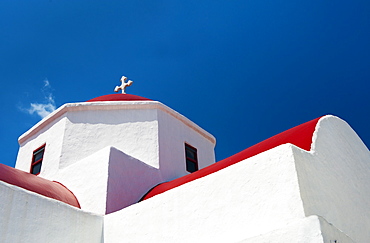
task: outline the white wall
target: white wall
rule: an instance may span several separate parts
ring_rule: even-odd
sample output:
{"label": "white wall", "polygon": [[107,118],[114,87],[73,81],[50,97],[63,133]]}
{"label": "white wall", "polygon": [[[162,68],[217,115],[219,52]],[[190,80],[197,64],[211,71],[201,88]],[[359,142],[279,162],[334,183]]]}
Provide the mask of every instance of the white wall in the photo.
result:
{"label": "white wall", "polygon": [[360,139],[345,121],[332,116],[326,116],[319,121],[315,135],[312,153],[308,153],[299,149],[295,149],[294,154],[296,161],[300,187],[306,215],[319,215],[331,224],[349,236],[356,242],[369,242],[370,238],[370,157],[369,151]]}
{"label": "white wall", "polygon": [[106,147],[66,168],[60,170],[53,180],[59,182],[68,188],[76,196],[82,209],[86,211],[102,215],[104,215],[106,210],[106,197],[108,178],[108,172],[110,148]]}
{"label": "white wall", "polygon": [[34,243],[45,242],[52,243],[81,242],[98,243],[102,242],[103,217],[88,213],[59,201],[45,197],[40,195],[0,181],[0,242],[7,242],[11,243],[24,242]]}
{"label": "white wall", "polygon": [[112,146],[132,157],[162,171],[163,180],[169,180],[187,174],[185,167],[185,154],[184,143],[186,142],[198,148],[199,164],[201,168],[214,163],[214,151],[215,141],[214,137],[185,117],[159,102],[153,101],[127,101],[119,102],[103,102],[73,103],[64,105],[42,120],[19,138],[20,148],[16,165],[18,169],[29,171],[32,158],[32,152],[40,146],[46,143],[44,158],[40,176],[53,180],[59,169],[63,169],[83,159],[108,146]]}
{"label": "white wall", "polygon": [[28,139],[21,142],[17,157],[15,168],[28,172],[30,172],[31,165],[33,156],[33,151],[35,150],[44,144],[46,144],[44,155],[44,161],[47,163],[43,163],[39,176],[48,179],[52,179],[54,175],[58,172],[59,168],[59,163],[61,156],[61,152],[63,141],[64,134],[66,123],[66,118],[63,116],[54,120],[42,127],[40,123],[36,124],[33,128],[41,127],[37,134],[32,134]]}
{"label": "white wall", "polygon": [[236,242],[244,239],[285,227],[293,220],[304,217],[303,205],[300,197],[298,182],[291,145],[283,145],[209,175],[163,193],[114,213],[105,216],[104,238],[106,242],[119,242],[123,239],[127,242]]}
{"label": "white wall", "polygon": [[[106,242],[119,242],[121,238],[131,242],[151,241],[168,242],[331,242],[368,242],[370,238],[370,155],[369,151],[352,129],[343,121],[333,116],[326,116],[319,121],[313,140],[313,152],[308,152],[290,144],[281,145],[207,176],[172,189],[147,200],[106,216],[104,233]],[[118,231],[123,227],[125,231]]]}
{"label": "white wall", "polygon": [[340,230],[327,221],[323,218],[319,216],[308,216],[307,218],[317,217],[319,219],[322,233],[322,236],[325,243],[355,243],[356,241],[352,239],[344,232]]}
{"label": "white wall", "polygon": [[[202,178],[198,179],[139,203],[131,205],[144,193],[158,182],[183,173],[185,168],[184,151],[184,141],[197,147],[200,163],[214,160],[213,148],[214,140],[198,127],[155,102],[154,110],[144,111],[143,130],[137,123],[136,110],[121,113],[117,110],[111,110],[113,118],[105,110],[92,113],[92,104],[86,112],[79,106],[79,113],[68,114],[68,120],[61,115],[51,122],[22,137],[21,147],[17,162],[18,168],[28,171],[25,160],[32,159],[32,151],[46,141],[51,147],[45,149],[45,161],[57,161],[60,144],[58,139],[53,140],[54,134],[70,144],[61,153],[66,161],[56,177],[56,162],[43,168],[42,176],[56,178],[76,195],[83,209],[101,214],[110,213],[104,217],[104,242],[140,241],[195,242],[254,242],[263,242],[282,237],[282,232],[288,232],[287,239],[300,237],[307,229],[314,242],[367,242],[370,238],[370,152],[350,127],[343,121],[330,115],[321,119],[314,134],[313,152],[307,152],[289,144],[282,145]],[[0,182],[0,213],[5,217],[0,218],[0,241],[19,242],[27,238],[31,242],[49,242],[52,234],[54,242],[93,242],[97,239],[102,240],[101,227],[101,217],[89,214],[58,201]],[[128,123],[119,129],[118,136],[114,143],[122,143],[118,138],[126,136],[123,131],[134,131],[135,135],[129,136],[135,145],[147,140],[154,146],[160,146],[159,164],[150,167],[146,162],[132,156],[137,150],[128,151],[126,146],[122,148],[103,147],[116,126],[120,126],[119,120],[122,115]],[[140,137],[142,131],[154,136]],[[166,169],[158,173],[158,168],[169,168],[170,164],[174,169]],[[151,152],[144,149],[139,148],[140,153]],[[152,135],[159,129],[159,138]],[[72,154],[82,155],[79,161]],[[65,130],[67,125],[66,137],[60,132]],[[54,151],[52,157],[47,151]],[[88,148],[80,148],[81,143]],[[41,212],[36,216],[31,212]],[[312,242],[308,238],[303,242]],[[36,218],[40,223],[34,224]],[[203,155],[203,151],[211,155]]]}
{"label": "white wall", "polygon": [[[157,114],[156,110],[150,109],[130,109],[114,110],[102,109],[100,110],[87,110],[71,112],[67,113],[67,121],[60,164],[60,168],[64,168],[82,159],[107,146],[113,146],[129,155],[145,162],[150,165],[158,168],[159,164],[158,149],[158,129]],[[101,106],[97,108],[105,108]]]}
{"label": "white wall", "polygon": [[331,225],[326,221],[322,218],[317,216],[310,216],[305,218],[292,221],[286,227],[277,229],[267,233],[254,237],[243,240],[237,243],[265,243],[269,242],[278,243],[294,243],[292,242],[307,243],[356,243],[343,233]]}
{"label": "white wall", "polygon": [[82,209],[99,214],[111,213],[135,203],[147,192],[157,184],[188,174],[185,167],[185,152],[184,143],[187,142],[198,149],[199,164],[201,168],[214,163],[214,149],[215,141],[214,137],[183,116],[159,102],[151,101],[139,102],[98,102],[65,104],[33,127],[19,138],[20,146],[16,167],[29,172],[33,151],[45,143],[46,145],[40,176],[52,180],[58,180],[75,194],[81,205]]}
{"label": "white wall", "polygon": [[[162,175],[165,180],[170,180],[190,173],[186,171],[185,150],[185,142],[197,149],[198,161],[199,169],[203,168],[214,163],[215,163],[215,153],[214,155],[215,140],[213,137],[203,136],[195,129],[196,124],[189,125],[173,115],[162,110],[158,110],[159,139],[160,155],[160,166]],[[181,115],[177,113],[176,115],[180,117]]]}
{"label": "white wall", "polygon": [[108,146],[66,168],[60,170],[54,180],[61,183],[71,190],[79,201],[81,208],[86,211],[102,215],[114,212],[138,202],[144,194],[156,185],[163,181],[159,170],[144,163],[122,152],[115,148]]}
{"label": "white wall", "polygon": [[106,201],[107,199],[106,214],[114,212],[138,202],[151,188],[160,183],[164,181],[163,180],[160,170],[149,165],[120,151],[115,148],[111,148],[110,151],[111,151],[109,161],[109,168],[108,172],[109,174]]}

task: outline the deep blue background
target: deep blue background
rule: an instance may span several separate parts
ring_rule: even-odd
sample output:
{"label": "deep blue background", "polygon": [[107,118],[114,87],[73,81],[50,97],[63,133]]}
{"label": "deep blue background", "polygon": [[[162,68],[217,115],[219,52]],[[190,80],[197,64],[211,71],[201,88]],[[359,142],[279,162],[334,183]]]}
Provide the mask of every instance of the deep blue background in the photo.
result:
{"label": "deep blue background", "polygon": [[186,116],[214,135],[217,139],[216,154],[217,160],[222,159],[289,128],[325,114],[334,114],[346,120],[358,133],[369,148],[370,142],[370,132],[368,126],[370,119],[369,81],[370,77],[370,1],[287,0],[223,1],[66,1],[20,1],[2,0],[0,4],[0,98],[1,106],[0,133],[1,163],[14,165],[18,148],[17,138],[41,119],[37,115],[26,114],[25,110],[33,103],[45,103],[44,80],[49,80],[56,107],[68,102],[84,101],[102,95],[112,93],[122,74],[136,82],[126,92],[160,101]]}

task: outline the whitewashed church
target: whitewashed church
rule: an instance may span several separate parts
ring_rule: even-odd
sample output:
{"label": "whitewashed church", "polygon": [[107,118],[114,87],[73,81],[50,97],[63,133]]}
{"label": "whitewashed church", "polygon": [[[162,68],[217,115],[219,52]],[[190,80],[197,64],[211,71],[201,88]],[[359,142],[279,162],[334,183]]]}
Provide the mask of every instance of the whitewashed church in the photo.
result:
{"label": "whitewashed church", "polygon": [[122,94],[105,95],[85,102],[65,104],[35,125],[18,139],[20,146],[15,168],[0,164],[0,242],[10,243],[19,242],[85,242],[89,243],[132,242],[230,242],[257,243],[263,242],[286,243],[295,242],[320,243],[370,243],[370,154],[368,149],[348,124],[339,118],[329,115],[312,120],[274,136],[215,164],[214,148],[216,140],[212,135],[187,118],[162,103],[135,95],[125,94],[123,86]]}

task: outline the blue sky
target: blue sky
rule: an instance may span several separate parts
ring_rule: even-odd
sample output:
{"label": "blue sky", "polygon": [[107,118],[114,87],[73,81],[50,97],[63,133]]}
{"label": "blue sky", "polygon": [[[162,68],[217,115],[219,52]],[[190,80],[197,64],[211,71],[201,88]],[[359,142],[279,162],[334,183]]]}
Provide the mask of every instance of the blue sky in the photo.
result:
{"label": "blue sky", "polygon": [[369,148],[370,142],[370,106],[369,91],[370,69],[370,4],[369,0],[337,1],[322,0],[298,1],[287,0],[203,1],[121,1],[1,0],[0,5],[0,98],[1,106],[0,133],[1,163],[14,166],[18,148],[17,138],[41,119],[38,113],[47,112],[65,103],[85,101],[95,97],[111,93],[123,74],[135,82],[126,92],[160,101],[189,118],[214,135],[217,139],[216,158],[220,160],[285,130],[325,114],[334,114],[346,120],[357,132]]}

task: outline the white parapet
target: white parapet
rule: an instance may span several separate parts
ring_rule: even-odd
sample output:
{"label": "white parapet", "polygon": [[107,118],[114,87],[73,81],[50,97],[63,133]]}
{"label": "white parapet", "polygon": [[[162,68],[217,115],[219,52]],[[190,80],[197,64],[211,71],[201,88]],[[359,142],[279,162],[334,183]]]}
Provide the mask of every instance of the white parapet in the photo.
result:
{"label": "white parapet", "polygon": [[106,242],[117,242],[121,239],[125,239],[129,242],[143,242],[147,241],[158,242],[237,242],[246,238],[266,233],[279,228],[285,227],[291,221],[305,216],[302,202],[299,193],[299,187],[291,145],[283,145],[199,179],[193,181],[117,212],[105,216],[105,230],[104,234]]}
{"label": "white parapet", "polygon": [[319,121],[314,135],[313,148],[310,153],[296,148],[294,150],[294,154],[300,187],[300,191],[306,215],[319,215],[335,227],[342,231],[356,242],[370,242],[370,152],[358,136],[346,122],[334,116],[325,116]]}
{"label": "white parapet", "polygon": [[42,242],[55,243],[78,242],[101,243],[103,238],[103,216],[88,213],[64,203],[0,181],[0,242],[13,243],[23,242],[36,243]]}
{"label": "white parapet", "polygon": [[269,242],[278,243],[298,242],[307,243],[356,243],[352,239],[336,228],[321,217],[314,215],[301,219],[295,220],[289,223],[286,227],[277,229],[267,233],[256,236],[257,237],[248,238],[238,242],[239,243],[265,243]]}
{"label": "white parapet", "polygon": [[368,242],[370,238],[370,152],[352,129],[341,119],[331,116],[326,116],[319,121],[316,127],[311,151],[307,151],[290,144],[281,145],[201,178],[194,180],[124,209],[105,216],[104,238],[108,242],[119,242],[122,238],[129,242],[142,242],[146,241],[163,242],[324,242],[328,243],[337,242]]}

